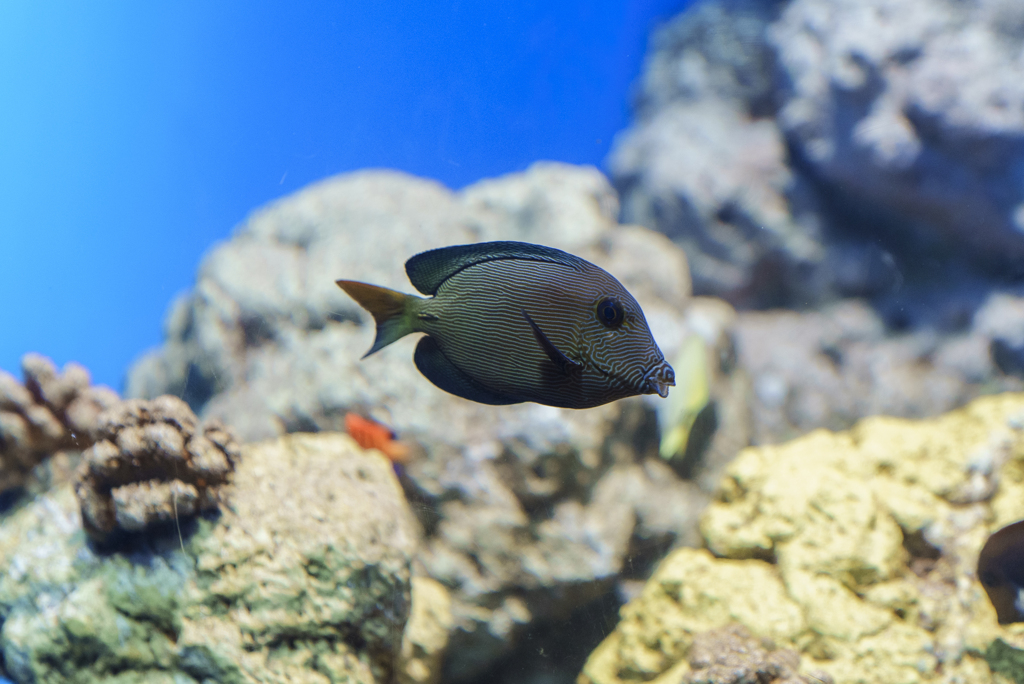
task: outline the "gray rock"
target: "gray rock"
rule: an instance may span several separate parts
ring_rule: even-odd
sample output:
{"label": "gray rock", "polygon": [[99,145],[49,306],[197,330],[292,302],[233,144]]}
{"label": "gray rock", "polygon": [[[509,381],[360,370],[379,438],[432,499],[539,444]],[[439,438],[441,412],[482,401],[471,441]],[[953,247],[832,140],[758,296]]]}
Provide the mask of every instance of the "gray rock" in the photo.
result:
{"label": "gray rock", "polygon": [[685,247],[691,263],[695,292],[722,296],[739,305],[759,307],[819,299],[826,252],[814,194],[789,167],[784,137],[772,118],[777,96],[773,48],[765,40],[765,31],[774,14],[771,2],[700,3],[655,32],[640,84],[635,126],[618,136],[607,166],[622,197],[624,220],[657,229]]}
{"label": "gray rock", "polygon": [[[721,295],[737,305],[754,306],[780,305],[796,299],[816,301],[819,270],[827,255],[815,213],[805,221],[795,217],[788,194],[799,189],[798,180],[787,166],[785,139],[771,119],[752,120],[733,103],[712,99],[698,102],[671,104],[620,137],[608,162],[611,173],[623,196],[623,219],[660,230],[685,248],[690,259],[696,293]],[[795,196],[811,197],[807,192]]]}
{"label": "gray rock", "polygon": [[[1021,299],[996,294],[977,314],[975,325],[960,334],[942,335],[926,329],[896,334],[888,333],[878,314],[862,301],[850,300],[807,313],[780,311],[741,313],[735,328],[740,365],[750,374],[753,387],[753,443],[779,443],[820,427],[836,430],[846,429],[862,417],[879,414],[907,417],[930,417],[956,407],[981,394],[1024,389],[1022,380],[999,369],[996,344],[1016,330],[1024,339],[1024,317],[1021,313]],[[1011,319],[1005,312],[1017,309],[1016,319]]]}
{"label": "gray rock", "polygon": [[987,342],[992,361],[999,370],[1006,374],[1024,378],[1024,297],[1014,296],[1007,293],[995,293],[988,298],[984,305],[975,315],[974,331],[982,343]]}
{"label": "gray rock", "polygon": [[657,461],[657,432],[652,397],[639,398],[580,412],[527,404],[496,408],[450,396],[423,379],[411,361],[414,339],[402,340],[361,361],[373,338],[373,320],[333,284],[337,278],[362,280],[409,292],[402,264],[413,254],[433,247],[494,239],[526,240],[565,249],[607,268],[638,298],[656,339],[669,358],[689,329],[683,313],[691,289],[684,253],[664,236],[639,227],[617,225],[617,195],[596,169],[538,163],[525,173],[484,181],[455,194],[434,183],[397,173],[365,172],[329,179],[255,212],[231,240],[214,248],[202,262],[194,290],[176,303],[167,317],[166,343],[132,368],[127,386],[131,397],[174,392],[184,396],[205,419],[218,418],[248,440],[290,432],[340,429],[348,411],[369,415],[393,427],[420,455],[405,466],[405,488],[428,534],[419,560],[428,575],[452,589],[454,630],[446,668],[451,679],[472,678],[507,653],[530,625],[560,618],[613,588],[624,573],[626,557],[640,548],[647,556],[695,538],[696,513],[707,495]]}
{"label": "gray rock", "polygon": [[1024,259],[1024,3],[1013,0],[972,0],[965,2],[920,0],[792,0],[768,32],[787,83],[778,122],[810,170],[845,207],[860,209],[876,229],[920,248],[972,258],[984,267],[1009,269],[1019,273]]}
{"label": "gray rock", "polygon": [[1024,256],[1024,6],[1014,0],[841,0],[791,0],[787,2],[723,1],[697,4],[655,33],[639,85],[634,126],[618,136],[607,165],[622,198],[624,220],[657,229],[685,247],[690,258],[695,293],[722,296],[741,308],[808,307],[849,296],[899,300],[915,317],[927,290],[960,288],[970,284],[972,269],[986,276],[1022,273]]}
{"label": "gray rock", "polygon": [[764,36],[765,27],[777,14],[778,0],[725,0],[699,3],[655,30],[651,37],[643,72],[639,81],[635,104],[638,117],[644,119],[677,102],[716,100],[730,103],[753,117],[771,116],[777,107],[775,62],[774,51]]}

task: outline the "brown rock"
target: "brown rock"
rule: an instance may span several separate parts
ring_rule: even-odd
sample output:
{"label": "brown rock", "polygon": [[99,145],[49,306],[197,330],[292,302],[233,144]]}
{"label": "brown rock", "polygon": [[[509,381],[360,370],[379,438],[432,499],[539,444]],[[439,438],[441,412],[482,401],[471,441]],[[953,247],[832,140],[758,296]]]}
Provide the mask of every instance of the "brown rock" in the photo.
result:
{"label": "brown rock", "polygon": [[771,682],[778,684],[811,684],[815,682],[831,684],[832,678],[826,674],[817,672],[810,676],[799,674],[800,653],[792,649],[776,649],[770,640],[760,640],[753,637],[749,630],[741,625],[735,624],[723,628],[706,632],[695,636],[689,655],[689,664],[692,669],[682,680],[687,684],[767,684]]}
{"label": "brown rock", "polygon": [[232,474],[239,455],[238,447],[227,430],[214,422],[201,427],[195,416],[185,403],[176,397],[164,396],[151,401],[129,400],[119,403],[100,416],[98,430],[101,439],[87,451],[76,475],[75,489],[81,508],[84,527],[94,538],[102,540],[117,530],[138,531],[155,522],[166,521],[216,507],[220,500],[219,491]]}
{"label": "brown rock", "polygon": [[0,491],[26,485],[32,478],[31,473],[47,456],[64,451],[79,452],[95,443],[98,415],[121,399],[111,388],[99,386],[91,387],[88,371],[77,363],[68,363],[61,372],[48,358],[31,352],[22,359],[24,385],[9,374],[0,370]]}

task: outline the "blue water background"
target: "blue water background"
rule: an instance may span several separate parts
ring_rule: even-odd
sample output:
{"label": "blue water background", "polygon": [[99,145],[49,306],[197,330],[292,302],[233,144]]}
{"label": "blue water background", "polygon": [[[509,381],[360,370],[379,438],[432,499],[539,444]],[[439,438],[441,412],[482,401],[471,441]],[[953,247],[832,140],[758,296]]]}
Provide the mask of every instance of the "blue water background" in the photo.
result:
{"label": "blue water background", "polygon": [[[689,4],[684,0],[548,2],[529,2],[133,3],[3,2],[0,6],[0,368],[17,373],[22,353],[39,350],[61,364],[76,359],[92,370],[95,380],[120,389],[125,369],[136,355],[161,341],[161,321],[171,298],[191,285],[200,255],[216,240],[225,238],[251,209],[331,174],[367,167],[395,167],[458,188],[485,177],[523,169],[540,158],[601,165],[615,133],[628,125],[630,86],[639,73],[649,30]],[[395,253],[396,265],[409,255]]]}

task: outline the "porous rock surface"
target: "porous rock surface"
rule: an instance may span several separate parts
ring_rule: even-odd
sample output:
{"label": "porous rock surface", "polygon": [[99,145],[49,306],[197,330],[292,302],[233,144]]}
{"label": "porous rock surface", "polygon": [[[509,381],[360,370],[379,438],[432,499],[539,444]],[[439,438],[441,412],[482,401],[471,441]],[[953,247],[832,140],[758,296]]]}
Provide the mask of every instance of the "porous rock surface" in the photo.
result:
{"label": "porous rock surface", "polygon": [[[657,341],[669,359],[690,328],[684,313],[690,286],[684,253],[663,236],[639,227],[617,225],[618,199],[605,178],[593,168],[539,163],[526,172],[481,182],[456,194],[432,182],[393,172],[360,172],[323,181],[254,213],[230,240],[214,248],[202,262],[194,289],[170,309],[165,345],[138,362],[128,377],[129,396],[182,395],[204,418],[222,420],[246,440],[292,431],[341,429],[346,411],[357,411],[388,424],[420,454],[406,466],[404,485],[428,534],[420,559],[428,575],[453,590],[453,631],[446,676],[458,681],[481,673],[510,651],[529,625],[566,618],[574,610],[608,592],[628,571],[627,555],[642,569],[667,547],[696,540],[696,514],[707,498],[694,483],[681,480],[657,456],[657,432],[652,398],[635,398],[584,412],[528,404],[495,409],[448,395],[423,379],[412,362],[414,335],[359,361],[374,339],[372,319],[333,283],[338,278],[361,280],[412,293],[402,265],[414,253],[439,246],[497,239],[537,242],[565,249],[608,269],[638,298]],[[747,419],[740,410],[728,424]]]}
{"label": "porous rock surface", "polygon": [[452,624],[451,597],[444,585],[427,577],[413,576],[412,581],[412,597],[410,617],[404,632],[396,674],[399,684],[439,684],[442,672],[442,663],[447,647]]}
{"label": "porous rock surface", "polygon": [[22,358],[23,383],[19,383],[10,373],[0,370],[0,492],[27,484],[34,468],[48,456],[82,451],[92,445],[97,438],[100,413],[120,400],[113,390],[104,386],[92,386],[89,372],[81,364],[69,363],[60,372],[51,360],[39,354],[29,353]]}
{"label": "porous rock surface", "polygon": [[699,633],[735,622],[781,646],[800,650],[806,669],[827,671],[838,684],[858,682],[986,682],[1024,652],[1024,624],[1001,626],[976,575],[978,554],[988,535],[1008,523],[1024,517],[1024,395],[1005,394],[981,399],[942,417],[917,422],[887,417],[866,418],[848,432],[832,433],[820,429],[786,444],[747,449],[732,463],[715,499],[703,515],[701,529],[707,549],[681,549],[666,557],[639,597],[624,607],[618,627],[589,658],[579,681],[589,684],[641,681],[672,682],[691,671],[687,658]]}
{"label": "porous rock surface", "polygon": [[81,508],[84,529],[95,539],[102,540],[116,531],[138,532],[153,524],[215,508],[220,502],[221,491],[236,467],[240,452],[233,435],[216,421],[201,426],[188,405],[177,397],[165,395],[152,400],[125,400],[109,408],[98,417],[97,442],[86,451],[75,476],[74,489]]}
{"label": "porous rock surface", "polygon": [[819,671],[811,675],[801,675],[798,671],[801,656],[794,649],[777,649],[769,639],[755,639],[743,625],[734,624],[723,628],[708,631],[695,636],[687,658],[690,670],[682,680],[686,684],[820,684],[832,684],[832,677]]}
{"label": "porous rock surface", "polygon": [[815,298],[818,271],[811,267],[824,261],[826,249],[813,201],[787,163],[785,138],[773,120],[774,74],[773,53],[763,34],[772,14],[770,3],[752,2],[699,3],[655,32],[639,87],[634,125],[618,136],[608,160],[609,172],[622,196],[623,220],[659,229],[687,249],[696,293],[720,295],[739,305],[769,306],[782,304],[797,296]]}
{"label": "porous rock surface", "polygon": [[1024,255],[1024,28],[1024,5],[1014,0],[973,0],[966,2],[923,0],[792,0],[767,32],[787,80],[777,121],[817,176],[852,202],[865,203],[918,245],[945,244],[992,266],[1001,265],[1019,272]]}
{"label": "porous rock surface", "polygon": [[1020,273],[1024,251],[1024,5],[1014,0],[790,0],[786,1],[724,0],[698,3],[654,33],[638,91],[635,122],[617,138],[607,163],[614,182],[621,192],[624,220],[658,229],[684,246],[691,261],[695,293],[721,296],[742,307],[806,306],[850,295],[898,301],[916,315],[922,294],[934,289],[952,289],[972,282],[971,269],[980,269],[988,287],[997,284],[992,275]]}
{"label": "porous rock surface", "polygon": [[[148,535],[145,545],[115,553],[98,553],[87,543],[71,485],[58,486],[11,514],[0,528],[0,647],[4,671],[16,682],[42,684],[108,682],[273,682],[392,682],[410,609],[410,568],[420,531],[388,462],[375,452],[364,452],[345,434],[290,436],[244,447],[229,497],[231,504],[215,518],[184,526],[181,534]],[[443,595],[427,602],[441,607],[429,610],[417,629],[431,654],[444,648],[430,622],[444,603]]]}

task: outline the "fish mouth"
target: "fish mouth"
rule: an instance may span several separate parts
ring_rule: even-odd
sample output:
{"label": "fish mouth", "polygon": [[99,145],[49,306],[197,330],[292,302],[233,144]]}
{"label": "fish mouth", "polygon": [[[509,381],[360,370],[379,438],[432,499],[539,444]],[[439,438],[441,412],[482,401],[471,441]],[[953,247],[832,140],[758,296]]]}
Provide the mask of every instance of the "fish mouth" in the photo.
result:
{"label": "fish mouth", "polygon": [[674,371],[668,363],[663,361],[644,374],[638,386],[625,378],[596,364],[592,366],[602,374],[639,394],[656,394],[665,399],[668,395],[668,387],[675,385]]}
{"label": "fish mouth", "polygon": [[646,373],[643,379],[644,394],[657,394],[662,398],[667,398],[670,386],[675,386],[675,378],[674,371],[667,362],[663,361]]}

